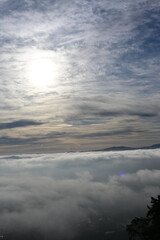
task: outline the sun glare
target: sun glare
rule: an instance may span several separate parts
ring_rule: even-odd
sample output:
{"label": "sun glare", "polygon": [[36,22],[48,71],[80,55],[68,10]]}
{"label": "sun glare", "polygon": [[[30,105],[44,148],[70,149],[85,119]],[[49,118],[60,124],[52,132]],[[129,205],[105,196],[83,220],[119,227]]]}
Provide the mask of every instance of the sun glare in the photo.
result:
{"label": "sun glare", "polygon": [[46,87],[52,84],[54,81],[56,77],[56,66],[50,59],[40,58],[42,59],[37,59],[32,61],[29,66],[28,75],[30,83],[37,87]]}

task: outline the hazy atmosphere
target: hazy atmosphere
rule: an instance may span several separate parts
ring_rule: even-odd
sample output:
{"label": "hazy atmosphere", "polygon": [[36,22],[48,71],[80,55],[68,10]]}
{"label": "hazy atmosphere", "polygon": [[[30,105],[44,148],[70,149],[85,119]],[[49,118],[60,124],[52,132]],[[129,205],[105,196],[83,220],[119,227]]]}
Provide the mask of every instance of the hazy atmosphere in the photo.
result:
{"label": "hazy atmosphere", "polygon": [[160,142],[159,105],[159,49],[160,38],[159,31],[160,21],[159,17],[160,9],[160,2],[156,0],[149,1],[145,0],[137,0],[133,1],[125,0],[40,0],[0,0],[0,104],[0,154],[50,152],[60,152],[86,150],[120,145],[135,146],[145,146]]}

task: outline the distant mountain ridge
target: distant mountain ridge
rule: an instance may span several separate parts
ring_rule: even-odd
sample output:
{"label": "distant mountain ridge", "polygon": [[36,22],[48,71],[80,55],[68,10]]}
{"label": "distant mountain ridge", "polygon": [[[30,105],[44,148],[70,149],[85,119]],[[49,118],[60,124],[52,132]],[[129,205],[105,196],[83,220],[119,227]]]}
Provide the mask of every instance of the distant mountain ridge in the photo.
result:
{"label": "distant mountain ridge", "polygon": [[90,151],[123,151],[132,150],[136,150],[151,149],[156,149],[160,148],[160,144],[154,144],[154,145],[142,147],[136,147],[138,148],[131,147],[119,146],[115,147],[111,147],[102,149],[92,150]]}

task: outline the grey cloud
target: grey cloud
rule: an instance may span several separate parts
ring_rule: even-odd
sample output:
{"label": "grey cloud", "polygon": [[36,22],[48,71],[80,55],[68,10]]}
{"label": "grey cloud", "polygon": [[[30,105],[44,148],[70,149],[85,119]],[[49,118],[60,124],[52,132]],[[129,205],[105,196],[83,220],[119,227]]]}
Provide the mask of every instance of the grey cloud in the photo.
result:
{"label": "grey cloud", "polygon": [[103,110],[105,111],[101,111],[96,114],[103,117],[112,116],[112,117],[117,116],[126,116],[124,115],[132,116],[136,116],[144,118],[157,117],[158,115],[158,113],[154,112],[156,113],[152,112],[139,112],[127,110],[126,112],[125,110],[119,111],[109,111],[105,110],[107,111]]}
{"label": "grey cloud", "polygon": [[[98,100],[96,102],[96,98],[94,101],[91,97],[90,101],[89,100],[84,101],[86,103],[83,103],[83,100],[79,103],[77,105],[73,104],[72,108],[72,112],[70,109],[70,113],[68,110],[68,115],[65,117],[69,120],[80,119],[86,119],[87,121],[87,118],[91,117],[91,120],[102,117],[102,118],[109,117],[113,118],[116,117],[127,117],[125,116],[144,118],[155,118],[159,116],[159,107],[155,105],[153,105],[146,110],[143,110],[147,108],[146,104],[140,105],[139,107],[137,103],[134,104],[130,102],[125,104],[120,102],[116,104],[114,101],[111,105],[109,100],[106,99],[107,103],[102,102]],[[90,103],[90,102],[92,102],[94,103]]]}
{"label": "grey cloud", "polygon": [[141,130],[138,130],[129,128],[127,129],[126,127],[126,129],[114,131],[107,131],[95,132],[82,135],[76,136],[79,138],[86,138],[99,137],[112,136],[116,136],[120,135],[124,136],[133,134],[134,133],[141,133],[145,131]]}
{"label": "grey cloud", "polygon": [[96,131],[98,132],[86,133],[87,134],[77,133],[72,131],[70,132],[56,132],[50,133],[46,135],[42,136],[42,138],[46,138],[47,139],[52,138],[50,139],[55,138],[67,137],[76,138],[83,138],[100,137],[107,136],[122,135],[126,135],[131,134],[135,132],[139,133],[144,131],[142,130],[138,130],[131,128],[124,128],[124,129],[113,131],[105,131],[105,130],[100,132]]}
{"label": "grey cloud", "polygon": [[31,126],[37,126],[43,124],[42,122],[39,122],[31,120],[18,120],[16,121],[4,123],[0,123],[0,130],[6,129],[17,128]]}
{"label": "grey cloud", "polygon": [[18,138],[13,137],[3,136],[1,137],[0,138],[0,145],[22,145],[30,143],[30,144],[37,141],[39,139],[37,138],[24,138],[18,137],[20,138],[16,137]]}
{"label": "grey cloud", "polygon": [[[68,134],[65,132],[52,132],[52,133],[41,135],[43,134],[31,135],[31,134],[27,136],[23,137],[17,137],[17,138],[9,136],[4,136],[0,137],[0,145],[19,145],[32,144],[36,144],[41,142],[41,144],[43,140],[50,139],[61,138],[63,137],[72,135],[73,134]],[[41,124],[36,124],[39,125]]]}

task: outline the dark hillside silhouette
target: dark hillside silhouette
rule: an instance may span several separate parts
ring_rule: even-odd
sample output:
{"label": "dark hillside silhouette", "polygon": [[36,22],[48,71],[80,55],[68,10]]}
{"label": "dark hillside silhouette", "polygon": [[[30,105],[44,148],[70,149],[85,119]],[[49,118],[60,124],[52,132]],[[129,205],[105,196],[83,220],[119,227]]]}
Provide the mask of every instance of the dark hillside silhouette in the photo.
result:
{"label": "dark hillside silhouette", "polygon": [[132,220],[130,224],[128,224],[126,229],[128,233],[129,237],[130,240],[160,240],[160,194],[157,199],[152,197],[151,198],[151,206],[146,206],[148,207],[148,211],[146,217],[142,217],[138,218],[137,217]]}

